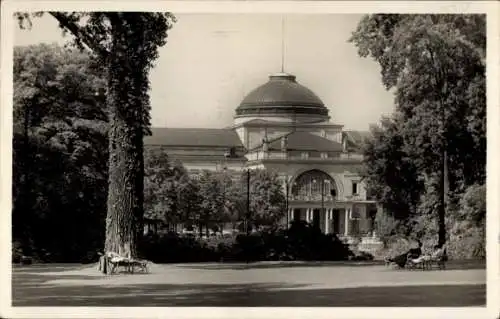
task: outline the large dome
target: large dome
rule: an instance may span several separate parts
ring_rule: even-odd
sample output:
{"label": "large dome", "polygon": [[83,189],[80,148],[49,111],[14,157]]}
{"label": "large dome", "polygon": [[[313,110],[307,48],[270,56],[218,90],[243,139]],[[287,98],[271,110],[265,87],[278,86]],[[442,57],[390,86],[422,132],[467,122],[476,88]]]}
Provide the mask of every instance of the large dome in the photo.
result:
{"label": "large dome", "polygon": [[294,116],[311,116],[317,118],[324,119],[328,119],[328,110],[316,94],[309,89],[297,82],[294,75],[283,73],[279,73],[269,76],[268,82],[256,88],[245,97],[236,110],[236,117],[254,117],[281,116],[285,117]]}

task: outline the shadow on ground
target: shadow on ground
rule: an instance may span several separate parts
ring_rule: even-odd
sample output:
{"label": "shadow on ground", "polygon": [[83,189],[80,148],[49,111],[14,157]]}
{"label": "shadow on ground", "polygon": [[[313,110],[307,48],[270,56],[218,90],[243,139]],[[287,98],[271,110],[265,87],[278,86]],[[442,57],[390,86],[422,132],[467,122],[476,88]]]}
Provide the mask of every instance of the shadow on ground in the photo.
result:
{"label": "shadow on ground", "polygon": [[[278,262],[268,263],[264,262],[246,263],[247,264],[239,263],[225,263],[195,264],[197,263],[189,264],[179,264],[175,267],[187,268],[189,269],[212,270],[229,269],[234,270],[257,269],[288,268],[311,267],[356,267],[379,266],[384,265],[384,261],[362,261],[358,262],[350,261],[336,261],[330,262],[326,261],[316,262],[313,261],[309,262]],[[486,265],[485,261],[479,260],[467,260],[465,261],[449,261],[446,265],[446,270],[482,269],[486,269]],[[438,269],[433,269],[425,271],[438,271]],[[388,267],[390,270],[392,267]]]}
{"label": "shadow on ground", "polygon": [[333,289],[311,289],[299,284],[275,283],[259,283],[230,285],[220,284],[152,284],[121,286],[44,286],[44,281],[56,279],[84,279],[86,276],[42,275],[17,273],[13,279],[13,306],[133,306],[137,307],[156,306],[185,306],[250,307],[264,306],[271,307],[387,307],[395,306],[434,307],[485,306],[486,285],[428,286],[377,287]]}
{"label": "shadow on ground", "polygon": [[[88,265],[73,265],[53,264],[49,265],[35,265],[24,267],[14,267],[12,274],[12,294],[13,306],[180,306],[256,307],[260,306],[275,307],[391,307],[395,306],[434,307],[484,306],[486,302],[486,284],[417,286],[373,287],[351,288],[331,288],[319,289],[313,286],[283,282],[275,283],[218,284],[215,278],[212,284],[141,284],[115,286],[111,285],[77,285],[73,286],[55,285],[47,285],[49,281],[66,279],[92,282],[96,275],[66,274],[62,272],[54,274],[48,272],[76,270],[88,267]],[[309,263],[285,263],[211,264],[171,265],[177,268],[194,268],[206,270],[217,269],[284,268],[295,267],[324,267],[354,265],[367,266],[367,263]],[[484,263],[475,262],[450,262],[447,269],[485,269]],[[113,277],[102,276],[107,279],[113,284]]]}

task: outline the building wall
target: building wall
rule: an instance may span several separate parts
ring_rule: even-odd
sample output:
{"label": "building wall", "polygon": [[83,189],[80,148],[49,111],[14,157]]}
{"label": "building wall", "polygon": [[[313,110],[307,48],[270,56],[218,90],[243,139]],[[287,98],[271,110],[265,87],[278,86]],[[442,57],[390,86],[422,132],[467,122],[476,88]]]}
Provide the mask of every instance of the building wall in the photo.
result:
{"label": "building wall", "polygon": [[239,127],[235,129],[235,131],[240,139],[245,148],[248,148],[248,130],[244,127]]}
{"label": "building wall", "polygon": [[366,199],[366,194],[365,183],[361,181],[361,177],[359,174],[362,168],[362,163],[350,164],[343,164],[339,163],[329,164],[330,163],[312,165],[306,161],[302,163],[288,163],[284,162],[280,163],[265,163],[264,167],[269,170],[276,172],[283,178],[287,177],[290,184],[301,174],[314,169],[320,170],[330,175],[335,180],[338,194],[337,195],[340,200],[348,200],[348,196],[352,196],[352,181],[356,181],[359,183],[358,188],[359,199]]}

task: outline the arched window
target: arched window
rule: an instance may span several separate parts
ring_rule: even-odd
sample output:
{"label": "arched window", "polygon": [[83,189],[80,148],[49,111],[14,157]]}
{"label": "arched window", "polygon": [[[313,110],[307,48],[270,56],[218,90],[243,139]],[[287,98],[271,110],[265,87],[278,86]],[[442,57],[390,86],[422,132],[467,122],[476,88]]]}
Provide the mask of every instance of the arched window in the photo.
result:
{"label": "arched window", "polygon": [[305,172],[298,176],[293,184],[291,192],[293,196],[297,197],[320,198],[322,195],[323,190],[323,196],[329,197],[332,196],[332,189],[336,195],[337,193],[335,183],[332,177],[324,172],[319,170],[311,170]]}

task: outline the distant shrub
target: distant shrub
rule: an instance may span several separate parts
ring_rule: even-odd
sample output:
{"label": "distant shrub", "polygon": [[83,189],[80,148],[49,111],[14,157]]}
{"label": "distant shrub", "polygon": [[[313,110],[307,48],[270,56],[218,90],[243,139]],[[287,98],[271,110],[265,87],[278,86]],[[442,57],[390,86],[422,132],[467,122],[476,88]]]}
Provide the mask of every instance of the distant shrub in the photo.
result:
{"label": "distant shrub", "polygon": [[205,242],[198,241],[192,236],[180,236],[175,233],[171,232],[163,235],[151,235],[143,237],[140,243],[139,248],[142,257],[157,263],[196,262],[204,262],[217,260],[215,250],[210,248]]}
{"label": "distant shrub", "polygon": [[335,234],[323,234],[320,229],[316,228],[305,222],[301,221],[294,221],[288,230],[278,230],[277,232],[264,236],[266,246],[268,252],[272,252],[272,258],[283,260],[347,260],[349,253],[348,246],[341,241]]}
{"label": "distant shrub", "polygon": [[375,230],[378,237],[385,243],[391,238],[402,233],[402,222],[398,220],[389,214],[383,211],[381,211],[376,213],[375,220]]}
{"label": "distant shrub", "polygon": [[472,185],[466,189],[464,193],[459,198],[458,205],[453,206],[453,210],[449,211],[447,219],[447,252],[450,258],[455,259],[484,259],[486,256],[486,240],[485,236],[486,228],[486,185]]}
{"label": "distant shrub", "polygon": [[350,253],[347,245],[334,235],[325,235],[319,230],[306,223],[292,223],[291,229],[268,229],[253,233],[203,239],[197,239],[191,236],[182,237],[173,232],[163,235],[149,235],[144,237],[140,245],[141,256],[156,263],[189,262],[215,262],[222,261],[226,262],[235,261],[244,262],[272,260],[347,260]]}
{"label": "distant shrub", "polygon": [[391,256],[396,256],[408,252],[411,248],[415,248],[418,246],[417,242],[411,239],[401,236],[394,236],[387,240],[386,247],[380,250],[382,251],[377,252],[377,255],[382,257]]}
{"label": "distant shrub", "polygon": [[358,253],[354,254],[355,255],[351,257],[351,260],[356,261],[370,261],[374,260],[374,256],[370,253],[363,251],[359,251]]}
{"label": "distant shrub", "polygon": [[12,262],[15,263],[19,263],[21,260],[22,255],[23,257],[23,252],[21,247],[22,247],[21,243],[15,241],[13,242],[12,243]]}
{"label": "distant shrub", "polygon": [[456,222],[453,227],[449,232],[449,237],[447,245],[447,250],[448,256],[453,259],[482,259],[486,258],[485,226],[477,226],[467,221],[463,221],[459,222]]}

